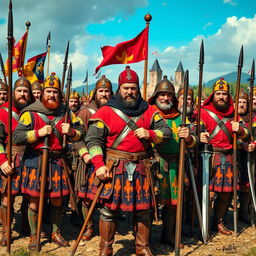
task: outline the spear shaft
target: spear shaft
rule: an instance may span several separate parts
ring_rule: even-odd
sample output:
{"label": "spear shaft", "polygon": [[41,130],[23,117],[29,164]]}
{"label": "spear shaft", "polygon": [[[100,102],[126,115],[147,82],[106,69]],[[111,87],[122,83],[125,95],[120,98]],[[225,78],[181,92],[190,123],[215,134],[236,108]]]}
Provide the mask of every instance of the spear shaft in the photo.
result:
{"label": "spear shaft", "polygon": [[[233,134],[233,187],[234,207],[234,231],[236,237],[237,235],[237,179],[238,175],[237,170],[237,134],[235,131]],[[241,75],[243,64],[243,44],[240,51],[240,52],[238,64],[237,69],[238,69],[237,74],[236,96],[235,99],[235,105],[234,122],[238,122],[238,107],[239,95],[240,89]]]}
{"label": "spear shaft", "polygon": [[[8,150],[7,154],[8,158],[8,163],[11,167],[12,163],[12,67],[13,45],[13,20],[12,5],[12,1],[10,0],[9,5],[8,26],[8,38],[7,36],[8,42],[8,86],[9,84],[8,93]],[[10,253],[11,245],[11,180],[12,182],[11,177],[12,176],[8,175],[7,190],[7,228],[6,226],[7,232],[7,249],[8,253]]]}
{"label": "spear shaft", "polygon": [[63,91],[64,87],[65,80],[65,76],[66,74],[68,61],[69,47],[69,42],[68,40],[66,51],[64,60],[63,65],[62,79],[61,86],[61,91]]}
{"label": "spear shaft", "polygon": [[0,61],[1,69],[3,76],[5,84],[7,85],[6,72],[5,70],[3,61],[1,53],[0,54]]}

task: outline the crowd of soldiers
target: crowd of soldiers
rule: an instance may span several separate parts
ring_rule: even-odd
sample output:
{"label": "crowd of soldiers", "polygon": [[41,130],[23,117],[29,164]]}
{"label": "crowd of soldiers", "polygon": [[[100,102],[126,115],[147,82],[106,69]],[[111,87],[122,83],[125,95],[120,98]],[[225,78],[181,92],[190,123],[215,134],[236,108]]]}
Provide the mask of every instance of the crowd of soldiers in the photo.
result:
{"label": "crowd of soldiers", "polygon": [[[255,148],[254,140],[248,130],[249,112],[249,97],[245,90],[240,91],[238,106],[239,122],[234,122],[234,105],[228,82],[223,79],[216,81],[211,95],[202,102],[201,115],[201,128],[200,139],[195,133],[195,124],[197,109],[193,90],[189,87],[187,99],[187,125],[182,125],[184,87],[176,93],[173,85],[165,76],[156,86],[153,94],[147,102],[142,98],[139,86],[139,79],[136,72],[128,66],[119,74],[117,91],[113,93],[111,81],[103,75],[97,82],[89,98],[82,98],[75,90],[70,94],[68,107],[63,102],[64,95],[60,88],[60,81],[54,72],[41,84],[37,82],[31,84],[23,75],[14,84],[12,114],[13,143],[12,148],[12,165],[7,162],[8,112],[7,85],[0,79],[0,128],[1,206],[2,234],[0,246],[7,246],[7,200],[6,189],[7,177],[11,174],[11,185],[12,203],[17,195],[22,195],[22,229],[26,235],[30,235],[29,250],[35,250],[37,231],[42,159],[45,137],[49,138],[49,154],[47,176],[45,187],[45,203],[52,227],[51,241],[62,247],[66,247],[70,245],[61,234],[61,220],[65,203],[70,193],[69,180],[76,197],[75,206],[71,204],[71,216],[72,224],[79,225],[76,207],[86,219],[97,190],[97,180],[104,184],[99,196],[98,203],[100,207],[99,227],[100,237],[100,256],[109,256],[113,254],[113,244],[119,212],[132,212],[136,251],[137,256],[153,256],[149,246],[150,228],[153,221],[152,207],[159,208],[162,221],[161,243],[167,246],[175,246],[175,236],[176,212],[178,196],[179,139],[184,138],[186,146],[186,154],[194,160],[195,146],[199,143],[208,144],[208,149],[212,152],[209,185],[209,215],[213,215],[212,229],[226,236],[233,234],[224,222],[224,218],[230,205],[232,206],[233,178],[233,164],[232,160],[233,134],[237,133],[239,145],[239,180],[238,184],[240,205],[239,220],[251,225],[249,212],[251,201],[246,161],[247,152],[253,152]],[[184,181],[186,204],[183,215],[189,220],[192,214],[191,205],[193,198],[191,194],[190,175],[186,169]],[[94,234],[92,215],[87,225],[82,241],[89,241]],[[199,166],[193,170],[197,181],[199,195],[201,190],[201,177],[204,170]],[[68,139],[68,148],[63,152],[62,144],[64,134]],[[256,89],[254,93],[253,110],[256,114]],[[68,122],[63,118],[68,111]],[[180,248],[185,246],[180,242]]]}

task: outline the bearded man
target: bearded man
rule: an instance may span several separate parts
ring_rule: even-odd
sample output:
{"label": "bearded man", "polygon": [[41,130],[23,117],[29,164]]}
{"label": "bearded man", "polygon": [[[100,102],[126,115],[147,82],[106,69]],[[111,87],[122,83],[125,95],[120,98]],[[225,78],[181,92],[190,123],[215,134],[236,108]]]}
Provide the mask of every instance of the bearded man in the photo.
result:
{"label": "bearded man", "polygon": [[69,99],[69,109],[77,116],[79,113],[81,106],[80,100],[80,96],[75,90],[71,92]]}
{"label": "bearded man", "polygon": [[249,135],[248,131],[240,117],[239,116],[240,122],[234,122],[234,110],[232,98],[229,92],[229,84],[222,78],[215,82],[213,89],[213,93],[207,98],[202,107],[201,112],[201,120],[204,126],[205,131],[200,134],[200,139],[202,143],[208,144],[209,150],[213,151],[212,160],[212,173],[209,184],[210,194],[210,206],[215,197],[216,197],[214,204],[214,214],[212,228],[216,231],[225,235],[230,235],[233,233],[224,226],[223,219],[228,207],[228,203],[233,191],[233,159],[232,155],[233,147],[233,133],[236,132],[242,141],[248,139]]}
{"label": "bearded man", "polygon": [[33,95],[36,100],[40,100],[42,92],[42,88],[41,84],[37,81],[35,81],[31,86],[32,91]]}
{"label": "bearded man", "polygon": [[[247,152],[251,152],[255,150],[255,145],[253,142],[249,143],[240,141],[239,146],[240,146],[237,154],[238,156],[238,164],[240,176],[239,185],[240,186],[239,197],[240,206],[239,211],[239,220],[240,220],[247,224],[250,224],[249,212],[250,196],[250,187],[248,175],[247,162]],[[249,96],[242,88],[239,93],[238,106],[238,113],[244,122],[246,126],[247,127],[248,127],[250,119],[249,106]]]}
{"label": "bearded man", "polygon": [[[78,117],[83,121],[84,125],[86,131],[88,131],[89,121],[92,115],[96,113],[99,108],[103,105],[107,103],[110,98],[113,94],[111,81],[103,75],[96,83],[95,87],[92,94],[90,101],[87,105],[82,107],[81,111],[79,112]],[[95,174],[93,166],[90,162],[90,157],[88,153],[88,160],[85,166],[85,162],[80,159],[79,162],[76,174],[75,190],[79,198],[83,199],[82,206],[82,211],[84,219],[86,218],[94,195],[88,195],[88,191],[92,184]],[[93,216],[91,216],[82,239],[83,241],[87,241],[91,239],[93,235],[93,222],[92,220]]]}
{"label": "bearded man", "polygon": [[4,104],[8,99],[8,86],[4,83],[2,79],[0,79],[0,105]]}
{"label": "bearded man", "polygon": [[46,197],[50,198],[51,206],[50,214],[52,226],[51,241],[64,248],[70,244],[60,235],[60,225],[62,214],[62,210],[63,196],[66,196],[70,193],[67,185],[67,178],[63,170],[62,136],[66,135],[68,139],[75,143],[83,139],[84,131],[77,117],[70,111],[67,123],[64,123],[66,107],[62,102],[63,97],[60,88],[60,80],[53,72],[44,82],[42,95],[41,96],[41,101],[37,101],[23,110],[20,117],[18,125],[13,135],[14,142],[19,145],[26,145],[26,151],[23,158],[22,182],[21,187],[22,193],[28,196],[30,202],[28,212],[28,216],[31,232],[29,247],[30,250],[34,250],[36,246],[36,232],[38,213],[40,190],[40,166],[42,155],[42,148],[44,145],[45,136],[49,136],[49,160],[47,184],[45,186],[45,191]]}
{"label": "bearded man", "polygon": [[[100,211],[100,218],[99,225],[101,241],[100,242],[100,256],[111,256],[113,253],[112,243],[113,245],[116,226],[116,219],[118,210],[126,211],[134,213],[134,228],[136,251],[136,255],[141,256],[153,256],[148,246],[151,219],[150,215],[152,206],[152,192],[150,189],[150,183],[149,152],[151,147],[151,143],[160,144],[162,141],[171,137],[171,131],[167,126],[155,108],[149,105],[142,99],[139,87],[139,81],[137,73],[128,67],[119,75],[118,84],[119,85],[117,93],[103,106],[90,119],[92,123],[89,127],[86,139],[87,146],[89,150],[95,170],[95,174],[100,180],[105,181],[103,189],[100,195],[100,201],[103,207]],[[113,170],[109,170],[106,164],[109,162],[115,163]]]}
{"label": "bearded man", "polygon": [[[12,147],[13,162],[12,165],[8,165],[7,154],[7,149],[10,145],[6,144],[8,143],[8,102],[6,102],[1,105],[0,110],[0,156],[1,178],[0,188],[3,196],[1,205],[2,225],[2,237],[0,241],[0,246],[6,246],[7,244],[6,230],[7,224],[7,196],[6,192],[7,186],[7,176],[10,175],[12,176],[11,192],[12,198],[12,202],[14,197],[20,193],[20,185],[22,178],[21,170],[22,171],[20,160],[24,152],[24,147],[13,144]],[[22,109],[27,106],[32,102],[33,98],[31,90],[31,83],[24,77],[20,77],[14,84],[13,98],[12,113],[12,130],[13,132],[18,124],[19,115]]]}
{"label": "bearded man", "polygon": [[[155,157],[159,158],[160,168],[159,176],[160,188],[160,198],[161,202],[164,206],[162,210],[163,230],[162,228],[161,242],[166,245],[173,246],[175,245],[175,234],[176,212],[178,191],[178,183],[177,185],[178,175],[179,149],[179,138],[184,138],[186,142],[186,147],[193,147],[195,144],[195,138],[190,135],[189,127],[179,127],[182,123],[182,118],[180,113],[178,110],[178,102],[175,93],[174,85],[164,76],[162,81],[161,81],[156,85],[155,90],[152,96],[149,100],[149,104],[153,105],[159,112],[164,119],[168,126],[172,131],[173,137],[167,141],[164,145],[158,147],[158,151],[159,157],[156,153]],[[183,247],[182,243],[180,246]]]}

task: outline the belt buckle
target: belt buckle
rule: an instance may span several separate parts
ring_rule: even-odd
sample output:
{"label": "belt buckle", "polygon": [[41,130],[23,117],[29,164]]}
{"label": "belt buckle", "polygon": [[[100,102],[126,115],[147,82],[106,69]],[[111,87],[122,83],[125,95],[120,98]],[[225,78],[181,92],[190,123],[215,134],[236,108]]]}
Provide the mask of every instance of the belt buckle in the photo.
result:
{"label": "belt buckle", "polygon": [[130,182],[133,181],[133,174],[137,166],[133,162],[129,162],[125,164],[125,167],[128,174],[128,179]]}

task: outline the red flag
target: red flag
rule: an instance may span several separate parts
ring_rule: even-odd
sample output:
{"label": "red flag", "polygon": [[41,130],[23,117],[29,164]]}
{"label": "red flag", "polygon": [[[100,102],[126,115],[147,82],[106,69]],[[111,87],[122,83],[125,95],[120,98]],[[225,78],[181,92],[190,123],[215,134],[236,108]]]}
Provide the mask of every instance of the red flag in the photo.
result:
{"label": "red flag", "polygon": [[101,48],[102,52],[103,58],[102,62],[97,66],[95,70],[95,75],[101,67],[113,64],[125,64],[139,62],[143,60],[147,59],[148,47],[148,27],[146,27],[141,33],[134,38],[128,41],[122,42],[113,47],[111,46],[105,46]]}
{"label": "red flag", "polygon": [[[22,68],[23,62],[22,64],[23,57],[25,53],[24,51],[27,38],[28,32],[25,32],[25,33],[18,42],[13,48],[13,56],[12,65],[13,70],[11,71],[15,72]],[[8,59],[7,59],[5,68],[6,72],[7,77],[8,75]]]}

